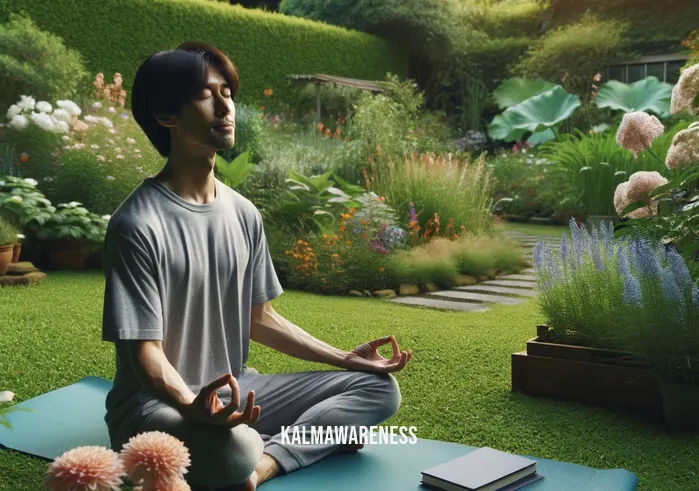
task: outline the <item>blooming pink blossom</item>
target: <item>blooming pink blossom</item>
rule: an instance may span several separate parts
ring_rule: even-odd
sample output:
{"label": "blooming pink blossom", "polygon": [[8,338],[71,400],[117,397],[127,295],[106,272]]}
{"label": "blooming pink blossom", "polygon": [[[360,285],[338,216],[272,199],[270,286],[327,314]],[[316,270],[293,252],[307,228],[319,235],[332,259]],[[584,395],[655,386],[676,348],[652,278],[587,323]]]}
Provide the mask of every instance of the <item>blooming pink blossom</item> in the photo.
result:
{"label": "blooming pink blossom", "polygon": [[657,117],[641,111],[626,113],[623,117],[617,132],[617,143],[622,147],[632,152],[636,159],[639,152],[643,150],[651,147],[653,141],[663,133],[664,127]]}
{"label": "blooming pink blossom", "polygon": [[188,450],[180,440],[166,433],[157,431],[152,431],[139,434],[131,438],[123,448],[121,454],[129,478],[135,483],[142,483],[144,491],[159,489],[171,489],[162,486],[171,485],[173,481],[182,480],[191,461]]}
{"label": "blooming pink blossom", "polygon": [[47,471],[46,488],[53,491],[119,491],[122,481],[121,477],[124,473],[124,468],[117,452],[98,446],[81,446],[66,452],[54,460],[49,466]]}
{"label": "blooming pink blossom", "polygon": [[673,115],[683,111],[688,111],[695,114],[699,114],[699,107],[695,107],[694,102],[696,97],[699,92],[699,63],[684,69],[676,85],[673,87],[670,110]]}
{"label": "blooming pink blossom", "polygon": [[668,180],[656,171],[638,171],[630,176],[626,193],[627,198],[632,202],[641,201],[648,201],[650,198],[650,194],[657,188],[668,183]]}
{"label": "blooming pink blossom", "polygon": [[670,169],[675,169],[680,168],[695,162],[699,162],[699,122],[694,122],[686,129],[678,132],[673,138],[672,143],[666,155],[666,166]]}

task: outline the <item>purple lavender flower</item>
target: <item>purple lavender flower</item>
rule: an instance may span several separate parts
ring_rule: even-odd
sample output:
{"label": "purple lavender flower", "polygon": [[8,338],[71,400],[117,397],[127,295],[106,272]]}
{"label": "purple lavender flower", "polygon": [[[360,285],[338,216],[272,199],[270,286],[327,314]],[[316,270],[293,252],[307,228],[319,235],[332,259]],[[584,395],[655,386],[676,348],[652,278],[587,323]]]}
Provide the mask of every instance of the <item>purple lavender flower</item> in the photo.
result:
{"label": "purple lavender flower", "polygon": [[593,228],[592,237],[590,244],[590,249],[594,264],[597,270],[600,271],[604,270],[604,263],[602,260],[601,243],[599,235],[597,228]]}
{"label": "purple lavender flower", "polygon": [[540,271],[543,271],[544,267],[544,261],[546,260],[547,250],[547,246],[545,242],[541,241],[537,242],[534,249],[533,258],[535,268]]}
{"label": "purple lavender flower", "polygon": [[570,243],[567,234],[564,232],[561,236],[560,249],[561,258],[564,264],[566,262],[569,256],[570,252]]}
{"label": "purple lavender flower", "polygon": [[676,249],[673,248],[668,251],[666,257],[670,271],[675,280],[682,291],[687,291],[688,288],[693,285],[693,280],[683,257],[678,253]]}
{"label": "purple lavender flower", "polygon": [[409,219],[410,223],[414,223],[418,221],[417,218],[417,214],[415,213],[415,209],[414,204],[410,201],[409,208]]}
{"label": "purple lavender flower", "polygon": [[583,249],[583,240],[581,236],[581,231],[578,227],[577,223],[573,217],[570,223],[570,227],[571,233],[574,252],[574,265],[580,265]]}
{"label": "purple lavender flower", "polygon": [[628,303],[632,305],[642,306],[642,292],[640,283],[638,279],[633,276],[630,272],[623,275],[624,289],[624,300]]}
{"label": "purple lavender flower", "polygon": [[683,299],[683,294],[681,290],[671,269],[666,269],[661,271],[661,283],[664,291],[666,295],[669,300],[674,301],[681,302]]}

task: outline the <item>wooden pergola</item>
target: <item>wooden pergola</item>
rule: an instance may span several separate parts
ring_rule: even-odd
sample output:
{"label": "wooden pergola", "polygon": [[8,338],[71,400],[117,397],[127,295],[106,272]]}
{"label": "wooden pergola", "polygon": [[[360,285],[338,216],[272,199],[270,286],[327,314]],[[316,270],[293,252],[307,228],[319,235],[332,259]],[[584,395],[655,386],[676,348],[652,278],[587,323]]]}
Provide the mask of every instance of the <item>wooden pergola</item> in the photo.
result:
{"label": "wooden pergola", "polygon": [[316,85],[316,126],[320,122],[321,108],[321,84],[340,86],[365,90],[376,93],[383,92],[383,89],[374,81],[363,80],[322,74],[314,75],[291,75],[286,77],[293,82],[301,84],[312,83]]}

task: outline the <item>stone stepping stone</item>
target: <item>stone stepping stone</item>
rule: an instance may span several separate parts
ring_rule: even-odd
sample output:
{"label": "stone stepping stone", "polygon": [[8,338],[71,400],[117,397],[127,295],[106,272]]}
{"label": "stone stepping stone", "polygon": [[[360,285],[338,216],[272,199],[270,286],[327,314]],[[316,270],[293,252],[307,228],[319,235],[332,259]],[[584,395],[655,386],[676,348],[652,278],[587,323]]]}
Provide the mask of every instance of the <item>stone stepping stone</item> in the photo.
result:
{"label": "stone stepping stone", "polygon": [[528,288],[532,289],[536,286],[530,282],[521,281],[513,280],[503,280],[497,279],[499,280],[492,280],[486,281],[480,284],[487,285],[504,286],[508,287],[523,288]]}
{"label": "stone stepping stone", "polygon": [[452,298],[466,301],[490,303],[495,303],[507,305],[513,305],[523,303],[525,300],[517,298],[500,295],[491,295],[469,291],[453,290],[441,291],[429,293],[432,296]]}
{"label": "stone stepping stone", "polygon": [[453,301],[427,297],[413,297],[408,296],[404,297],[396,297],[389,300],[391,302],[406,305],[420,307],[424,307],[442,310],[481,312],[490,310],[490,308],[481,304],[461,301]]}
{"label": "stone stepping stone", "polygon": [[507,275],[500,276],[496,279],[501,280],[514,280],[537,282],[537,277],[533,275],[523,274],[509,274]]}
{"label": "stone stepping stone", "polygon": [[493,294],[511,295],[527,297],[532,297],[536,296],[536,291],[532,289],[530,290],[519,288],[511,288],[493,285],[489,286],[481,284],[461,287],[456,287],[455,290],[466,291],[470,291],[483,292]]}

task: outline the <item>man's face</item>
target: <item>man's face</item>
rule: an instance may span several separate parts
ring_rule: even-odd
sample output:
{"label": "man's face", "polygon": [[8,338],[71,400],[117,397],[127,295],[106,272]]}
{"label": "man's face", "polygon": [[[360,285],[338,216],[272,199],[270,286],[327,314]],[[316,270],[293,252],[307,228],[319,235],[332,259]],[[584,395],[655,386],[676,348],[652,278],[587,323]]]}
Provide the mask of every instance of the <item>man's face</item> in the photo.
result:
{"label": "man's face", "polygon": [[175,129],[178,136],[187,146],[214,151],[232,148],[235,142],[235,107],[232,97],[232,90],[227,81],[219,71],[210,67],[207,74],[207,82],[205,87],[198,95],[196,99],[183,107],[180,114],[176,119],[177,123]]}

